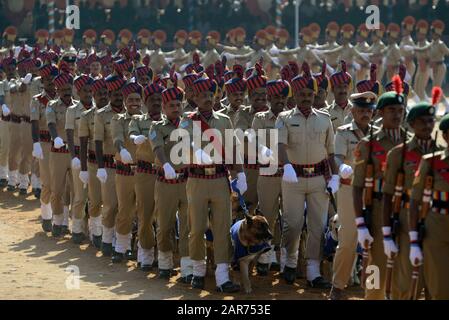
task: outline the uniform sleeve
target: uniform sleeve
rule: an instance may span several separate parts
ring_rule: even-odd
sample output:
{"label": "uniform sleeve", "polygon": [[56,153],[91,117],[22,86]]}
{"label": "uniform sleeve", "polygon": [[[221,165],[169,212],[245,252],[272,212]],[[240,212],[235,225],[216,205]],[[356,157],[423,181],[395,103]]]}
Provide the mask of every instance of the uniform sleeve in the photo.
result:
{"label": "uniform sleeve", "polygon": [[443,41],[440,45],[440,51],[443,56],[443,57],[449,55],[449,49]]}
{"label": "uniform sleeve", "polygon": [[366,165],[367,165],[369,149],[368,151],[368,143],[364,141],[360,141],[355,150],[354,165],[353,164],[354,171],[352,184],[354,187],[358,187],[363,188],[365,183]]}
{"label": "uniform sleeve", "polygon": [[265,129],[263,124],[263,120],[260,118],[261,117],[255,116],[252,123],[251,127],[255,130],[257,131],[259,129]]}
{"label": "uniform sleeve", "polygon": [[154,153],[155,148],[162,147],[164,146],[163,132],[162,134],[161,127],[163,127],[159,124],[153,124],[150,129],[149,133],[150,137],[149,136],[151,146]]}
{"label": "uniform sleeve", "polygon": [[120,141],[123,143],[125,142],[125,138],[124,133],[125,135],[124,124],[124,118],[120,118],[118,119],[114,117],[111,121],[111,128],[114,146],[116,143],[116,142]]}
{"label": "uniform sleeve", "polygon": [[134,135],[140,135],[141,133],[139,126],[139,121],[137,118],[133,117],[134,118],[130,121],[128,129],[128,134],[129,136]]}
{"label": "uniform sleeve", "polygon": [[97,141],[104,141],[104,135],[105,131],[104,120],[101,114],[95,114],[94,119],[94,140]]}
{"label": "uniform sleeve", "polygon": [[278,116],[275,125],[275,127],[278,131],[278,143],[283,144],[288,144],[288,129],[286,125],[284,117],[280,116]]}
{"label": "uniform sleeve", "polygon": [[394,195],[395,188],[396,184],[396,179],[397,173],[399,169],[400,163],[401,158],[396,151],[396,148],[387,153],[387,164],[386,169],[384,173],[384,184],[382,188],[383,192],[390,195]]}
{"label": "uniform sleeve", "polygon": [[65,126],[65,130],[74,130],[75,128],[75,108],[73,107],[71,107],[67,109],[66,116]]}
{"label": "uniform sleeve", "polygon": [[328,129],[326,133],[326,147],[327,153],[328,155],[336,153],[335,152],[335,137],[332,123],[329,117],[328,124],[329,124]]}
{"label": "uniform sleeve", "polygon": [[52,123],[56,123],[56,115],[55,111],[52,106],[52,105],[46,107],[46,115],[47,125]]}
{"label": "uniform sleeve", "polygon": [[36,99],[32,99],[30,105],[30,120],[33,121],[39,121],[40,119],[40,104],[38,100]]}
{"label": "uniform sleeve", "polygon": [[339,155],[344,157],[342,158],[346,158],[347,154],[348,147],[346,139],[344,137],[344,131],[337,131],[336,135],[335,136],[335,144],[334,142],[335,148],[335,155]]}
{"label": "uniform sleeve", "polygon": [[80,119],[78,129],[78,136],[81,137],[88,137],[90,136],[89,127],[89,119],[86,113],[82,113]]}
{"label": "uniform sleeve", "polygon": [[245,113],[243,110],[239,110],[236,116],[235,124],[235,128],[238,129],[240,129],[244,131],[250,127],[248,126],[252,125],[249,123]]}
{"label": "uniform sleeve", "polygon": [[412,199],[416,201],[420,201],[422,200],[426,177],[429,172],[430,168],[429,161],[422,159],[420,163],[418,171],[415,174],[415,178],[413,184],[411,196],[411,200]]}

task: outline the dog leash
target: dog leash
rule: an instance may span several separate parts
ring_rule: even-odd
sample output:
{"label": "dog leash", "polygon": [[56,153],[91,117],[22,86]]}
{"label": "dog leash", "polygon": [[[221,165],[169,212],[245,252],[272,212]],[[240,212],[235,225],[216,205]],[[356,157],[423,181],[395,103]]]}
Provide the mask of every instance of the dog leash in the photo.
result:
{"label": "dog leash", "polygon": [[240,206],[244,212],[245,216],[249,214],[249,212],[246,205],[245,200],[243,196],[240,192],[240,191],[237,187],[237,178],[231,181],[231,187],[232,191],[237,193],[239,201]]}

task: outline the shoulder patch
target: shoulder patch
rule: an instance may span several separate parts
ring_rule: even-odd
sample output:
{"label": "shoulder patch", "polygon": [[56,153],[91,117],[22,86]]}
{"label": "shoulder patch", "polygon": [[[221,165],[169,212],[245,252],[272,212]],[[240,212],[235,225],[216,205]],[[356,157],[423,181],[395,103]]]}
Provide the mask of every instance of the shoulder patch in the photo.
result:
{"label": "shoulder patch", "polygon": [[151,130],[150,135],[150,140],[153,141],[156,139],[157,135],[157,134],[156,130],[152,129],[154,130]]}
{"label": "shoulder patch", "polygon": [[188,127],[189,123],[190,122],[186,119],[183,119],[180,124],[180,127],[184,129]]}

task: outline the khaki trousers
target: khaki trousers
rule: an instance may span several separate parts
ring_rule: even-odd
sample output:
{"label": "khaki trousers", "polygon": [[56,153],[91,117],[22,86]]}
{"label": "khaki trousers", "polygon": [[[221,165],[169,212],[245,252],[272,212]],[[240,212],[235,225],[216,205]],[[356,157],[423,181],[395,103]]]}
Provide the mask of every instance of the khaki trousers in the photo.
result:
{"label": "khaki trousers", "polygon": [[155,192],[156,174],[140,173],[136,173],[135,187],[137,212],[138,218],[138,235],[140,246],[144,249],[151,249],[156,245],[153,224],[155,213],[155,200],[154,196]]}
{"label": "khaki trousers", "polygon": [[258,202],[258,198],[257,183],[259,175],[259,170],[257,169],[249,169],[245,168],[245,172],[247,180],[247,186],[248,188],[244,195],[246,203],[250,206],[250,212],[254,214],[256,207],[257,209]]}
{"label": "khaki trousers", "polygon": [[422,101],[426,98],[426,93],[425,91],[430,78],[430,68],[427,67],[426,66],[424,72],[421,67],[418,67],[418,72],[416,73],[414,85],[415,92]]}
{"label": "khaki trousers", "polygon": [[66,184],[72,184],[71,177],[71,159],[69,153],[62,153],[50,152],[49,162],[50,172],[51,205],[52,207],[53,216],[58,216],[63,214],[64,204],[64,194],[66,190]]}
{"label": "khaki trousers", "polygon": [[39,169],[41,184],[41,195],[40,199],[43,204],[47,204],[50,203],[51,191],[51,180],[50,175],[51,177],[50,166],[50,155],[51,143],[45,142],[40,142],[43,153],[43,160],[39,159]]}
{"label": "khaki trousers", "polygon": [[131,234],[134,219],[136,216],[136,210],[135,175],[130,175],[128,176],[116,173],[115,178],[118,206],[118,210],[116,218],[115,227],[116,233],[122,235],[126,235]]}
{"label": "khaki trousers", "polygon": [[333,262],[333,286],[340,289],[344,289],[348,282],[351,276],[356,255],[357,243],[357,228],[355,222],[355,210],[353,205],[352,186],[342,184],[338,192],[338,197],[340,200],[337,204],[338,216],[340,227],[338,231],[338,244]]}
{"label": "khaki trousers", "polygon": [[[8,167],[9,152],[9,145],[10,135],[9,126],[10,122],[0,120],[0,167],[4,168],[5,171]],[[6,178],[7,171],[6,173],[1,173],[3,174],[0,178]]]}
{"label": "khaki trousers", "polygon": [[442,87],[442,86],[446,72],[446,66],[443,62],[443,64],[438,65],[433,68],[433,86],[437,86]]}
{"label": "khaki trousers", "polygon": [[22,153],[19,162],[19,174],[27,175],[31,172],[32,154],[33,145],[31,133],[31,124],[26,122],[20,122],[20,137],[21,151]]}
{"label": "khaki trousers", "polygon": [[209,211],[209,207],[212,215],[211,227],[214,237],[213,243],[214,247],[214,260],[216,264],[223,263],[230,263],[232,255],[230,231],[232,216],[229,183],[226,177],[211,179],[188,178],[186,189],[188,204],[188,211],[190,231],[189,238],[189,247],[190,259],[198,261],[205,260],[206,253],[205,240],[204,235],[208,227]]}
{"label": "khaki trousers", "polygon": [[326,183],[323,176],[316,176],[318,177],[304,178],[298,177],[298,183],[287,183],[282,180],[283,210],[283,232],[282,245],[286,250],[287,255],[286,266],[293,268],[297,268],[298,252],[299,244],[304,222],[304,211],[305,203],[307,203],[307,224],[308,232],[307,238],[306,259],[321,260],[322,237],[327,223],[329,200],[326,190]]}
{"label": "khaki trousers", "polygon": [[89,213],[89,216],[94,218],[101,216],[101,207],[102,203],[101,192],[101,184],[96,175],[98,167],[97,165],[92,163],[88,163],[88,171],[89,175],[88,186],[88,193],[89,205],[88,209]]}
{"label": "khaki trousers", "polygon": [[[102,211],[102,222],[103,226],[109,229],[114,228],[118,209],[118,203],[116,189],[115,169],[111,168],[105,168],[107,175],[107,179],[105,183],[101,185],[101,197],[103,204]],[[97,179],[95,174],[95,179]]]}
{"label": "khaki trousers", "polygon": [[261,213],[267,220],[269,224],[272,235],[275,235],[275,230],[277,226],[276,221],[279,215],[279,211],[281,210],[281,204],[280,200],[282,192],[281,186],[282,182],[282,177],[259,176],[257,183],[257,189],[259,201],[259,209]]}
{"label": "khaki trousers", "polygon": [[186,190],[186,182],[173,184],[160,181],[156,181],[155,188],[155,202],[157,225],[157,234],[158,250],[161,252],[173,252],[176,250],[173,246],[173,230],[176,225],[176,214],[178,211],[179,227],[179,253],[180,257],[189,257],[189,251],[188,237],[189,233],[188,218],[187,214],[188,208]]}
{"label": "khaki trousers", "polygon": [[21,136],[20,132],[21,128],[21,124],[19,123],[9,122],[9,129],[10,133],[9,140],[9,145],[8,150],[9,148],[8,159],[8,167],[10,172],[17,171],[19,170],[19,166],[23,151],[23,147],[21,143]]}

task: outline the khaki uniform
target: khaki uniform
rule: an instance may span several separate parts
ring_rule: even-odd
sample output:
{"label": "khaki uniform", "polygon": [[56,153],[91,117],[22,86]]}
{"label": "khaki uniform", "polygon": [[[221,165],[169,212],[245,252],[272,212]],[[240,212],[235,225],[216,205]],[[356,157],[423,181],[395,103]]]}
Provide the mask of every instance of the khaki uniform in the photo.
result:
{"label": "khaki uniform", "polygon": [[[228,173],[222,166],[208,166],[212,168],[206,170],[204,165],[199,168],[193,168],[198,166],[193,165],[187,182],[186,189],[188,204],[188,212],[190,228],[189,239],[189,253],[194,265],[194,276],[205,276],[205,270],[196,271],[194,262],[205,263],[205,242],[204,235],[208,228],[209,208],[211,215],[210,219],[212,232],[214,237],[213,241],[214,249],[214,260],[216,264],[230,263],[232,255],[231,248],[230,230],[232,217],[231,209]],[[218,112],[213,111],[211,117],[207,122],[208,126],[217,130],[225,137],[225,129],[233,129],[232,123],[228,117]],[[180,128],[188,130],[191,141],[194,137],[194,123],[191,118],[187,117],[181,121]],[[200,114],[196,112],[191,114],[192,119]],[[201,144],[202,148],[210,143],[202,141]],[[196,174],[199,172],[194,170],[204,170],[203,174]]]}
{"label": "khaki uniform", "polygon": [[[259,209],[261,213],[267,220],[269,224],[271,233],[275,235],[277,230],[276,229],[278,226],[276,222],[280,214],[281,206],[281,196],[282,168],[282,164],[278,164],[277,172],[273,174],[269,175],[263,172],[263,170],[259,171],[259,176],[257,182],[257,190],[259,201]],[[256,131],[260,129],[266,129],[266,135],[264,145],[271,149],[278,147],[270,143],[270,131],[275,129],[276,117],[271,110],[269,111],[256,113],[251,127]],[[262,255],[259,260],[260,263],[270,263],[274,257],[273,247],[270,252]],[[279,162],[275,159],[277,164]]]}
{"label": "khaki uniform", "polygon": [[234,127],[236,124],[236,118],[238,111],[239,110],[242,108],[246,107],[244,106],[240,106],[239,109],[236,110],[235,110],[229,105],[227,106],[225,106],[220,112],[226,115],[230,118],[233,125]]}
{"label": "khaki uniform", "polygon": [[[250,155],[246,147],[245,149],[244,158],[244,165],[247,181],[248,189],[245,194],[245,199],[247,203],[250,207],[250,211],[254,212],[258,204],[257,183],[258,178],[259,174],[259,166],[257,160],[257,155],[254,151],[254,154]],[[252,128],[253,121],[255,114],[254,110],[251,106],[247,106],[238,110],[235,116],[235,128],[245,131]]]}
{"label": "khaki uniform", "polygon": [[332,123],[334,131],[335,132],[340,126],[351,123],[351,122],[353,118],[351,111],[352,107],[352,104],[349,100],[347,105],[344,109],[339,106],[333,101],[331,105],[323,111],[324,111],[328,112],[331,118]]}
{"label": "khaki uniform", "polygon": [[[355,83],[359,82],[357,81],[365,80],[369,78],[369,68],[360,66],[360,69],[356,70],[355,75],[355,79],[356,79]],[[368,53],[370,47],[367,41],[363,41],[356,43],[353,48],[358,52],[363,54],[364,53]]]}
{"label": "khaki uniform", "polygon": [[318,56],[311,48],[307,46],[302,46],[304,47],[299,47],[294,49],[284,50],[279,51],[279,56],[285,55],[296,54],[296,61],[303,61],[307,62],[310,66],[312,66],[316,64],[321,64],[321,60]]}
{"label": "khaki uniform", "polygon": [[[9,150],[10,130],[9,132],[10,120],[11,119],[10,115],[6,116],[2,114],[0,122],[0,179],[8,180],[8,168]],[[2,105],[3,103],[7,104],[10,109],[11,107],[11,102],[9,90],[10,82],[6,80],[0,81],[0,85],[4,95]]]}
{"label": "khaki uniform", "polygon": [[241,64],[239,65],[245,66],[249,60],[248,56],[246,56],[254,50],[250,47],[248,46],[243,46],[239,48],[237,47],[228,46],[224,46],[223,49],[223,53],[228,53],[238,56],[233,58],[235,59],[229,59],[232,61],[228,61],[228,65]]}
{"label": "khaki uniform", "polygon": [[[365,299],[374,300],[385,300],[386,261],[387,263],[387,258],[384,252],[383,243],[383,236],[382,229],[383,223],[382,200],[382,193],[383,177],[386,165],[386,157],[389,150],[404,140],[403,136],[405,133],[401,132],[402,136],[398,142],[393,142],[384,131],[381,129],[373,134],[373,149],[372,156],[374,167],[374,185],[372,211],[372,224],[370,233],[374,240],[369,253],[369,265],[374,265],[379,268],[380,276],[380,289],[365,289]],[[365,183],[366,165],[369,158],[369,151],[370,137],[365,137],[358,146],[355,152],[354,174],[352,183],[354,187],[364,188]]]}
{"label": "khaki uniform", "polygon": [[[355,61],[360,64],[364,64],[365,60],[357,49],[349,43],[346,44],[341,46],[336,49],[332,49],[331,53],[337,53],[339,54],[337,59],[339,61],[343,60],[348,62],[348,71],[354,78],[355,74],[355,67],[353,62],[355,62]],[[364,51],[367,52],[368,50]]]}
{"label": "khaki uniform", "polygon": [[[64,208],[64,192],[67,184],[71,185],[71,190],[73,190],[72,182],[71,163],[71,159],[69,151],[66,145],[59,149],[55,149],[52,144],[50,152],[50,157],[49,161],[50,173],[51,203],[53,214],[53,223],[56,225],[62,225],[63,212]],[[51,101],[47,106],[46,113],[47,125],[51,124],[55,124],[58,136],[66,143],[67,139],[65,129],[66,115],[67,107],[61,99]],[[78,102],[73,100],[71,105],[75,104]]]}
{"label": "khaki uniform", "polygon": [[204,54],[204,55],[201,61],[204,66],[207,67],[210,65],[214,65],[217,61],[221,60],[219,55],[216,49],[210,49],[212,50],[207,50]]}
{"label": "khaki uniform", "polygon": [[431,299],[445,300],[449,300],[449,278],[447,272],[449,265],[449,233],[447,232],[449,227],[449,213],[448,209],[449,181],[448,175],[449,161],[449,152],[447,149],[443,151],[435,153],[435,160],[431,160],[432,154],[424,155],[418,170],[419,174],[414,181],[411,197],[414,200],[420,202],[422,200],[426,177],[432,167],[432,161],[434,162],[433,208],[428,213],[425,222],[425,236],[423,242],[423,254],[424,258],[423,262],[424,276],[426,286],[430,295]]}
{"label": "khaki uniform", "polygon": [[111,123],[115,113],[110,105],[108,105],[95,112],[94,121],[94,140],[103,142],[103,152],[105,169],[107,173],[107,178],[106,183],[101,184],[101,196],[103,204],[102,211],[103,238],[101,242],[109,244],[112,243],[116,218],[118,209],[115,177],[116,165],[114,161],[115,148],[114,148]]}
{"label": "khaki uniform", "polygon": [[382,81],[385,71],[385,67],[383,59],[384,58],[383,51],[384,51],[386,47],[384,43],[380,40],[378,41],[373,43],[367,52],[371,54],[371,63],[373,63],[377,65],[377,81]]}
{"label": "khaki uniform", "polygon": [[154,72],[156,74],[160,74],[166,64],[165,56],[161,49],[160,48],[158,49],[153,51],[150,56],[150,66]]}
{"label": "khaki uniform", "polygon": [[[404,63],[406,67],[407,71],[410,75],[410,76],[412,80],[416,70],[416,65],[414,61],[414,53],[413,49],[416,45],[414,41],[410,35],[403,37],[399,45],[402,57],[404,58]],[[410,81],[411,84],[411,79]]]}
{"label": "khaki uniform", "polygon": [[[119,152],[115,153],[116,166],[117,164],[115,179],[118,204],[118,210],[115,227],[117,240],[115,248],[116,252],[123,253],[131,249],[131,235],[133,223],[136,216],[135,169],[135,164],[124,164],[121,160]],[[126,113],[115,114],[112,118],[111,123],[113,142],[115,146],[117,141],[121,141],[123,145],[130,153],[134,162],[136,159],[136,147],[130,139],[128,135],[128,129],[132,116]]]}
{"label": "khaki uniform", "polygon": [[163,270],[168,270],[173,268],[173,253],[175,248],[173,247],[172,234],[173,228],[176,224],[176,213],[178,213],[179,225],[179,254],[181,258],[181,272],[184,277],[192,274],[193,271],[185,265],[191,265],[189,255],[189,243],[188,206],[186,190],[188,171],[186,164],[182,164],[174,165],[171,160],[170,154],[174,146],[179,141],[170,141],[170,134],[178,128],[170,121],[164,117],[161,121],[155,122],[152,127],[150,135],[151,145],[153,152],[158,148],[162,148],[167,158],[170,159],[170,163],[179,175],[179,179],[170,180],[166,180],[164,176],[163,163],[156,157],[156,163],[159,169],[155,190],[155,202],[157,223],[158,225],[157,236],[159,255],[159,268]]}
{"label": "khaki uniform", "polygon": [[447,67],[444,62],[445,56],[449,56],[449,49],[446,45],[442,40],[436,40],[438,41],[433,40],[430,45],[429,55],[430,59],[430,64],[432,69],[433,75],[433,85],[441,87],[445,76]]}
{"label": "khaki uniform", "polygon": [[174,50],[169,52],[165,52],[165,57],[169,59],[173,59],[173,63],[177,65],[177,66],[181,66],[187,63],[186,53],[184,49],[182,48],[178,48]]}
{"label": "khaki uniform", "polygon": [[89,225],[90,233],[95,236],[99,236],[102,234],[101,211],[102,200],[101,193],[101,183],[96,177],[98,167],[95,152],[94,134],[95,120],[95,114],[98,110],[94,105],[89,109],[81,112],[79,122],[77,127],[78,129],[78,137],[88,137],[88,153],[87,157],[88,161],[87,165],[89,177],[88,181],[87,196],[89,200],[88,202],[89,208],[88,208],[90,220],[89,221]]}
{"label": "khaki uniform", "polygon": [[334,133],[329,115],[319,110],[313,109],[308,118],[304,117],[298,108],[283,112],[278,116],[275,127],[279,129],[279,143],[285,144],[288,158],[297,173],[298,183],[287,183],[282,180],[283,212],[283,229],[282,250],[287,257],[281,259],[281,271],[285,265],[291,268],[296,268],[298,259],[298,251],[304,220],[304,211],[306,202],[308,215],[307,219],[308,235],[306,253],[307,260],[321,261],[321,244],[323,232],[327,223],[329,199],[326,190],[327,181],[330,177],[328,161],[328,156],[334,153]]}
{"label": "khaki uniform", "polygon": [[[409,254],[410,248],[408,212],[409,202],[407,198],[400,213],[399,220],[400,233],[396,235],[396,242],[399,250],[399,254],[394,260],[394,266],[392,278],[392,298],[396,300],[405,300],[410,298],[410,292],[412,273],[412,266],[409,259]],[[410,196],[414,177],[422,157],[424,154],[415,137],[407,143],[407,149],[404,164],[405,177],[404,186],[404,193]],[[401,169],[403,150],[403,144],[393,148],[389,153],[387,157],[387,168],[385,172],[385,177],[383,189],[383,193],[393,196],[395,192],[397,172]],[[421,289],[423,286],[421,274]],[[429,150],[431,153],[433,150]]]}
{"label": "khaki uniform", "polygon": [[395,43],[387,46],[383,53],[384,53],[386,69],[386,73],[387,81],[389,82],[395,74],[397,74],[399,66],[401,62],[402,54],[399,46]]}
{"label": "khaki uniform", "polygon": [[[136,146],[136,157],[137,167],[135,175],[135,184],[136,202],[138,221],[138,226],[139,252],[138,257],[142,258],[141,264],[152,264],[154,259],[154,254],[147,251],[153,249],[156,243],[153,227],[155,208],[154,194],[157,175],[157,169],[154,164],[155,158],[151,146],[150,141],[146,140],[143,144]],[[148,138],[150,129],[153,121],[147,113],[143,115],[137,115],[133,116],[129,124],[128,135],[143,135]]]}
{"label": "khaki uniform", "polygon": [[[338,244],[333,262],[333,277],[332,281],[334,288],[343,289],[347,285],[352,273],[356,257],[357,239],[357,230],[355,222],[355,212],[352,193],[351,178],[340,180],[341,185],[336,196],[342,200],[337,203],[338,220],[340,224],[338,231]],[[338,128],[335,137],[335,155],[344,159],[344,163],[353,167],[354,151],[359,142],[364,136],[364,134],[353,120],[350,124],[344,125]]]}
{"label": "khaki uniform", "polygon": [[430,68],[430,64],[429,47],[428,49],[430,43],[426,40],[423,42],[417,42],[417,48],[428,48],[423,50],[415,50],[415,54],[417,59],[418,67],[418,71],[415,76],[414,87],[416,93],[420,99],[420,100],[424,100],[426,97],[425,89],[430,78],[431,69]]}

